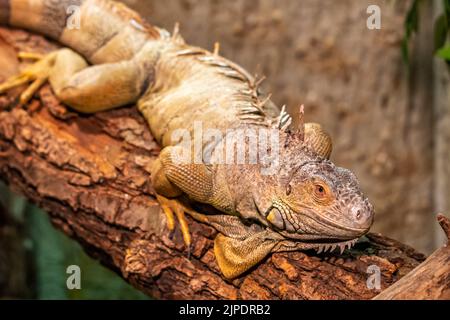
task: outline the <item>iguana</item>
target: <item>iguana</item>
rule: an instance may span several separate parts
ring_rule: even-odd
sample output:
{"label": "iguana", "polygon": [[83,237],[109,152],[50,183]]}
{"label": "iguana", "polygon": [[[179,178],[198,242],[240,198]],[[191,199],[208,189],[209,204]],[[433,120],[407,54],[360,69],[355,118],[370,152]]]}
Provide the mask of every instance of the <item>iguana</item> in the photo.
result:
{"label": "iguana", "polygon": [[[280,110],[260,89],[260,81],[236,64],[220,56],[218,45],[212,52],[186,44],[176,27],[172,34],[147,23],[136,13],[121,3],[105,0],[0,0],[0,24],[36,31],[56,40],[67,47],[47,54],[19,53],[19,57],[38,61],[0,85],[0,94],[19,85],[31,83],[20,95],[20,103],[28,102],[40,86],[48,81],[59,100],[81,113],[92,113],[135,103],[145,119],[154,137],[163,149],[153,165],[151,177],[156,196],[167,219],[168,230],[174,231],[176,215],[186,244],[190,247],[191,239],[185,213],[216,228],[219,232],[214,242],[214,252],[220,269],[226,278],[235,278],[256,265],[271,252],[314,249],[319,251],[349,248],[368,231],[373,221],[374,209],[361,191],[355,175],[348,170],[335,166],[329,159],[331,152],[331,139],[318,123],[303,123],[303,109],[300,110],[298,130],[291,130],[291,118],[284,109]],[[274,138],[275,144],[270,144],[256,161],[222,161],[225,141],[250,158],[255,135],[261,140]],[[195,134],[199,123],[204,132],[214,132],[209,139],[202,139],[199,145],[185,143],[180,134]],[[214,214],[201,214],[197,204],[203,204],[215,210]],[[263,172],[272,161],[273,172]],[[264,138],[261,132],[271,133]]]}

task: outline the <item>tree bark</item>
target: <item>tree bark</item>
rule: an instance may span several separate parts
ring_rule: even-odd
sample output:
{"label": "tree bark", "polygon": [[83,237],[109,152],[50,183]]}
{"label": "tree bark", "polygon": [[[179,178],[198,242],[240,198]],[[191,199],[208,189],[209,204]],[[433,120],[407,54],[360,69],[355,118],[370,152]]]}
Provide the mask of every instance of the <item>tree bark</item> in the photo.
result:
{"label": "tree bark", "polygon": [[[221,275],[213,255],[213,240],[216,234],[215,230],[190,219],[190,227],[193,237],[192,255],[188,258],[179,229],[170,240],[165,224],[165,218],[155,200],[149,177],[149,169],[159,150],[143,119],[133,106],[90,115],[81,115],[73,113],[60,104],[46,84],[24,109],[16,104],[18,89],[0,98],[0,178],[47,212],[53,224],[82,245],[87,253],[117,273],[137,288],[155,298],[174,299],[370,299],[394,283],[420,264],[426,258],[410,247],[377,234],[370,234],[342,255],[327,253],[319,255],[309,251],[274,254],[245,275],[233,281],[226,281]],[[0,81],[20,68],[14,53],[20,50],[46,52],[56,47],[43,38],[22,31],[0,29]],[[381,288],[368,288],[367,279],[371,276],[367,268],[373,265],[379,267],[381,274]]]}
{"label": "tree bark", "polygon": [[438,220],[444,232],[447,239],[447,245],[437,250],[431,255],[424,262],[393,285],[374,298],[378,300],[395,299],[405,300],[418,299],[450,299],[450,246],[450,220],[443,215],[438,215]]}

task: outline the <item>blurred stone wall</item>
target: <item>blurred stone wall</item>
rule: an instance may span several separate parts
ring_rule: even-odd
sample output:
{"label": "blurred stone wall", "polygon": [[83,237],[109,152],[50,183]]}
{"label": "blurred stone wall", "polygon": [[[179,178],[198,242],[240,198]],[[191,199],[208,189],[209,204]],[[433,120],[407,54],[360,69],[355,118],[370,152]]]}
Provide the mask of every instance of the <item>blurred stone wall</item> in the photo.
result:
{"label": "blurred stone wall", "polygon": [[[214,41],[220,41],[222,55],[239,63],[251,72],[266,75],[265,90],[273,93],[274,102],[288,105],[293,111],[303,102],[306,106],[306,118],[323,124],[333,137],[335,146],[333,160],[339,165],[349,168],[355,172],[376,209],[376,220],[373,230],[407,243],[424,252],[430,252],[437,244],[435,240],[436,224],[433,209],[433,99],[431,46],[432,48],[431,20],[425,7],[420,32],[414,42],[412,65],[409,71],[402,61],[400,46],[404,32],[403,25],[410,1],[352,0],[280,0],[164,0],[127,0],[128,5],[136,9],[152,23],[171,31],[176,21],[181,23],[181,33],[189,43],[212,49]],[[369,30],[366,25],[367,16],[366,9],[371,4],[380,5],[382,17],[381,30]]]}
{"label": "blurred stone wall", "polygon": [[[450,65],[445,63],[442,59],[434,58],[434,118],[433,122],[434,126],[434,190],[434,201],[436,210],[439,212],[450,214],[450,89]],[[435,5],[433,13],[435,20],[443,11],[443,2],[437,0],[433,1]],[[445,236],[438,226],[436,232],[436,242],[441,243],[445,241]]]}

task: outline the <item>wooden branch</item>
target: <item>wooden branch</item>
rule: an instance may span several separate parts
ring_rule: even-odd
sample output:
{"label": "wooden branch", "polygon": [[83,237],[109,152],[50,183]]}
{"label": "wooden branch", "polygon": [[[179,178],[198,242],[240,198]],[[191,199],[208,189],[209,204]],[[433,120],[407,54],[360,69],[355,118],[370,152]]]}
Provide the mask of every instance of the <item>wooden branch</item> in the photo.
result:
{"label": "wooden branch", "polygon": [[[190,220],[194,246],[191,258],[187,258],[180,232],[176,232],[173,239],[169,239],[164,218],[156,201],[149,181],[149,168],[159,150],[144,121],[134,106],[88,116],[71,113],[56,100],[48,86],[44,86],[25,109],[15,105],[17,91],[0,98],[0,175],[10,186],[47,211],[54,225],[81,244],[87,252],[139,289],[153,297],[172,299],[369,299],[381,291],[367,287],[368,267],[374,264],[381,269],[381,289],[386,289],[422,262],[426,257],[405,245],[377,234],[370,234],[353,249],[342,254],[316,254],[312,252],[275,253],[244,276],[231,282],[225,280],[218,270],[212,248],[216,230]],[[0,65],[3,79],[18,69],[15,53],[20,50],[45,52],[55,47],[42,38],[25,32],[0,29]]]}
{"label": "wooden branch", "polygon": [[447,238],[447,244],[436,251],[421,264],[407,275],[390,287],[374,298],[378,300],[393,299],[407,300],[416,299],[450,299],[450,220],[440,213],[437,218]]}

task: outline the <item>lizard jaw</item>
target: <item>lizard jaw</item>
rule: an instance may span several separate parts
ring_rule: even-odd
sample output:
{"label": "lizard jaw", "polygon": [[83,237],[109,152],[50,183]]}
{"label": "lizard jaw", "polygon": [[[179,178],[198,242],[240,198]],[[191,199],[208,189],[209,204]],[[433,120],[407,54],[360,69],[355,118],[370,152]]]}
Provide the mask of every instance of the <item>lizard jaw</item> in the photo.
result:
{"label": "lizard jaw", "polygon": [[317,244],[317,247],[314,248],[317,252],[319,254],[323,252],[328,252],[326,251],[332,252],[338,247],[340,251],[340,254],[342,254],[346,248],[349,249],[355,245],[355,244],[358,240],[358,238],[352,240],[341,242],[335,243]]}

